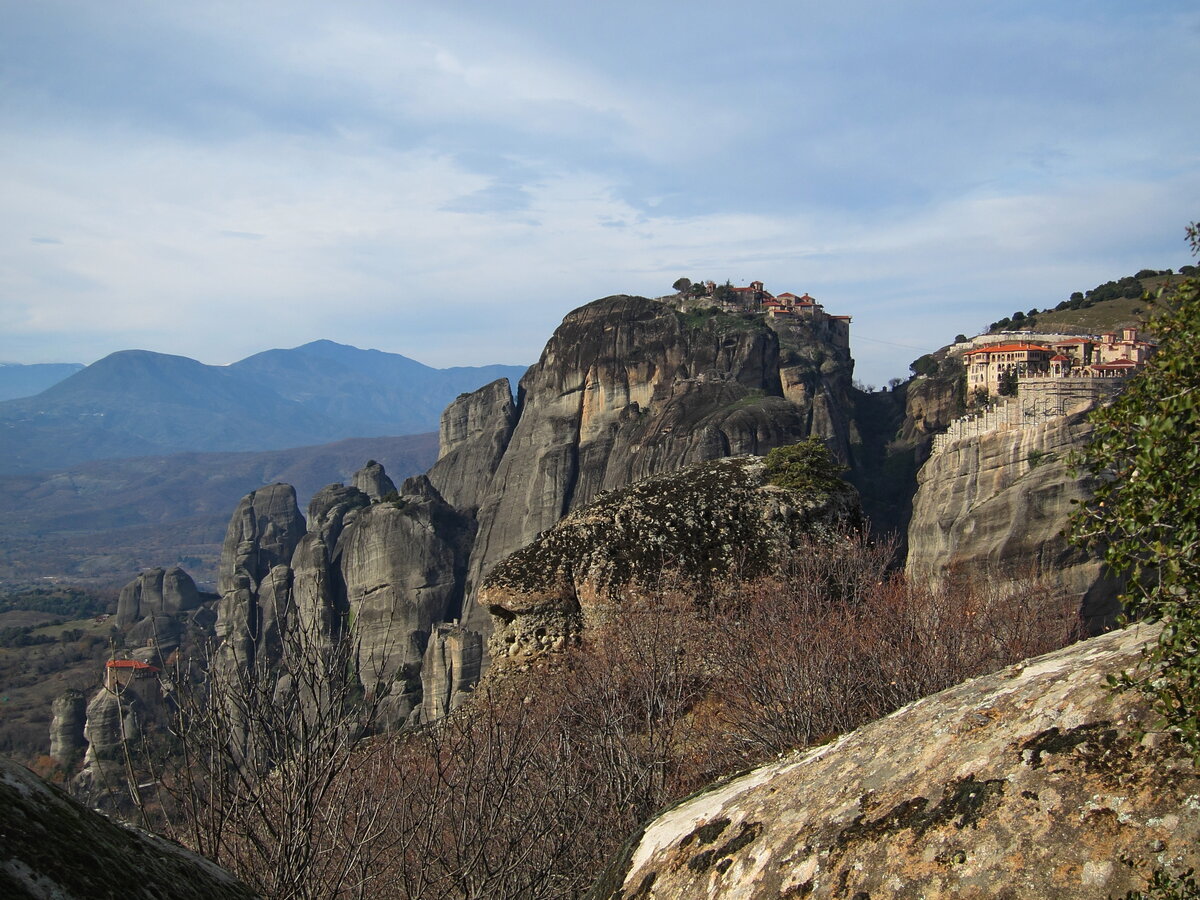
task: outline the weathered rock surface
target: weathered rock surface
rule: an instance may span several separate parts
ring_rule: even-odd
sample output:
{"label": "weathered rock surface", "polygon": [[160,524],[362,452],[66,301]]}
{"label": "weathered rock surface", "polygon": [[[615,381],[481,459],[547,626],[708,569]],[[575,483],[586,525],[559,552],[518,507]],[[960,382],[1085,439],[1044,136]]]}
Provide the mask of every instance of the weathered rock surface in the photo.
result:
{"label": "weathered rock surface", "polygon": [[196,608],[200,602],[199,594],[193,579],[177,565],[167,569],[155,568],[144,571],[122,589],[118,601],[117,626],[124,627],[146,616],[171,615]]}
{"label": "weathered rock surface", "polygon": [[50,756],[61,764],[70,766],[82,753],[86,746],[84,731],[87,704],[85,696],[80,690],[69,689],[53,701],[50,734]]}
{"label": "weathered rock surface", "polygon": [[447,502],[459,509],[473,515],[477,510],[511,437],[517,418],[517,413],[508,379],[500,379],[471,393],[462,395],[447,407],[442,416],[439,435],[439,458],[427,474],[431,482]]}
{"label": "weathered rock surface", "polygon": [[420,719],[425,722],[436,721],[461,705],[480,678],[484,647],[482,635],[455,624],[441,624],[435,626],[428,643],[421,668],[422,696]]}
{"label": "weathered rock surface", "polygon": [[776,569],[805,536],[825,536],[862,523],[857,494],[848,484],[835,493],[793,491],[767,483],[765,463],[760,457],[742,456],[695,464],[671,473],[651,477],[607,494],[569,515],[530,544],[494,566],[478,595],[497,623],[490,647],[493,657],[522,657],[562,647],[586,626],[618,613],[623,597],[644,587],[653,589],[662,571],[699,584],[737,572],[751,578]]}
{"label": "weathered rock surface", "polygon": [[274,484],[252,491],[242,499],[234,513],[226,534],[222,552],[222,562],[218,575],[218,591],[223,596],[236,588],[239,574],[248,577],[255,586],[274,566],[287,565],[297,544],[306,531],[305,522],[298,508],[294,488],[285,484]]}
{"label": "weathered rock surface", "polygon": [[[674,470],[692,462],[745,453],[760,453],[808,435],[803,410],[784,398],[780,377],[778,339],[760,318],[713,317],[688,324],[684,317],[662,304],[636,297],[616,296],[593,302],[569,314],[547,344],[540,359],[520,381],[515,428],[479,507],[477,536],[470,565],[468,598],[494,564],[555,524],[566,513],[587,504],[599,494],[656,473]],[[492,624],[477,606],[468,602],[463,621],[472,629],[489,632]]]}
{"label": "weathered rock surface", "polygon": [[420,668],[434,625],[460,617],[466,555],[473,532],[470,521],[444,502],[424,475],[406,481],[397,501],[380,503],[361,510],[341,534],[336,551],[355,638],[358,643],[358,670],[362,679],[382,683],[392,699],[387,703],[389,717],[402,722],[420,702]]}
{"label": "weathered rock surface", "polygon": [[934,695],[828,744],[761,767],[682,802],[650,823],[596,886],[593,898],[676,900],[703,898],[966,898],[1111,898],[1145,886],[1152,870],[1165,867],[1177,872],[1200,864],[1200,776],[1177,743],[1160,735],[1136,736],[1154,723],[1141,694],[1109,692],[1107,675],[1135,665],[1156,630],[1143,627],[1107,634]]}
{"label": "weathered rock surface", "polygon": [[184,899],[253,898],[254,894],[223,869],[169,841],[122,826],[86,808],[16,764],[0,758],[0,892],[5,898],[44,898],[168,897]]}
{"label": "weathered rock surface", "polygon": [[378,501],[396,491],[396,487],[391,478],[387,476],[383,466],[374,460],[369,460],[364,467],[355,472],[352,479],[353,486],[374,501]]}
{"label": "weathered rock surface", "polygon": [[1029,427],[987,433],[954,441],[928,460],[920,470],[909,535],[908,573],[914,577],[940,577],[952,569],[988,578],[1051,576],[1067,590],[1080,595],[1084,615],[1095,624],[1113,616],[1118,610],[1116,596],[1120,586],[1105,573],[1101,560],[1068,544],[1063,532],[1076,501],[1090,496],[1090,484],[1069,472],[1069,455],[1084,446],[1092,432],[1085,410]]}
{"label": "weathered rock surface", "polygon": [[235,511],[226,534],[218,576],[220,595],[216,633],[221,643],[216,661],[217,666],[238,666],[253,668],[262,652],[270,658],[272,646],[278,639],[278,609],[290,602],[291,576],[288,564],[296,547],[305,534],[305,522],[298,509],[294,490],[289,485],[275,484],[254,491],[244,497]]}

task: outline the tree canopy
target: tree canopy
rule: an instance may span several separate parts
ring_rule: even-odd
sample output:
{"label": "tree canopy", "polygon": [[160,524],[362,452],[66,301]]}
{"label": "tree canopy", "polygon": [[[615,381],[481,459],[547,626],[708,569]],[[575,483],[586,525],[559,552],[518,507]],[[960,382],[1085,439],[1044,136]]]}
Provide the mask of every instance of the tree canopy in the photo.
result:
{"label": "tree canopy", "polygon": [[[1158,352],[1118,399],[1092,416],[1096,432],[1081,461],[1082,469],[1098,479],[1096,495],[1077,512],[1071,531],[1076,540],[1102,549],[1108,565],[1129,577],[1124,600],[1128,614],[1165,625],[1159,643],[1149,654],[1145,671],[1125,675],[1120,681],[1149,690],[1167,726],[1181,737],[1200,761],[1200,439],[1200,280],[1191,278],[1177,286],[1164,311],[1148,327],[1159,338]],[[1193,252],[1200,254],[1200,225],[1193,223],[1187,230]]]}

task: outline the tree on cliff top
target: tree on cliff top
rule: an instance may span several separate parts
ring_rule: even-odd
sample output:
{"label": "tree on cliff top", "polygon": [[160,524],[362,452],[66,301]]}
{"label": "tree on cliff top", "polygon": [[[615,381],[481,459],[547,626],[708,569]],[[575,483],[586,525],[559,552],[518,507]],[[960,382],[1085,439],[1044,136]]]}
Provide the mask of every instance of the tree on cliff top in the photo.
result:
{"label": "tree on cliff top", "polygon": [[[1101,481],[1093,499],[1079,510],[1071,527],[1076,541],[1101,548],[1110,567],[1129,576],[1129,588],[1122,598],[1130,615],[1164,623],[1160,642],[1149,651],[1143,671],[1123,676],[1120,683],[1148,690],[1167,727],[1182,738],[1200,762],[1200,441],[1200,286],[1200,279],[1191,278],[1178,285],[1165,310],[1149,327],[1159,338],[1159,350],[1126,391],[1111,405],[1094,413],[1095,434],[1082,459],[1082,469]],[[1187,227],[1192,251],[1200,255],[1200,222]]]}

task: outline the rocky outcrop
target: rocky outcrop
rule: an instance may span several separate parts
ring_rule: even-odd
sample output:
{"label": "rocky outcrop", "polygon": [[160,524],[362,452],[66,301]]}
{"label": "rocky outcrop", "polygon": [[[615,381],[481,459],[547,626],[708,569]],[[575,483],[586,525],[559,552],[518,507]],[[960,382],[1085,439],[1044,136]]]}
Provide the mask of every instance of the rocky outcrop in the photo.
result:
{"label": "rocky outcrop", "polygon": [[305,523],[297,506],[294,489],[290,485],[276,484],[251,492],[240,502],[227,529],[218,576],[218,587],[221,595],[216,626],[217,637],[221,644],[216,662],[218,666],[239,666],[253,670],[261,652],[266,651],[269,662],[271,644],[277,640],[278,609],[290,599],[291,575],[288,564],[296,547],[305,533]]}
{"label": "rocky outcrop", "polygon": [[767,482],[765,464],[760,457],[744,456],[696,464],[672,473],[651,477],[610,493],[572,513],[536,540],[493,567],[478,596],[497,622],[490,649],[494,658],[521,658],[562,647],[585,628],[619,612],[622,601],[634,591],[657,588],[661,574],[701,586],[735,573],[752,578],[776,570],[805,537],[830,536],[862,523],[857,495],[848,484],[833,493],[784,489]]}
{"label": "rocky outcrop", "polygon": [[355,472],[352,478],[352,486],[367,496],[373,501],[378,501],[396,492],[396,487],[391,478],[387,476],[382,465],[374,460],[368,460],[365,466]]}
{"label": "rocky outcrop", "polygon": [[108,807],[121,802],[125,784],[125,768],[124,763],[126,746],[135,748],[142,735],[142,723],[147,719],[147,706],[139,691],[132,690],[115,693],[102,686],[87,704],[83,737],[87,744],[82,768],[73,780],[73,790],[79,796],[88,798],[89,803]]}
{"label": "rocky outcrop", "polygon": [[484,648],[482,635],[455,624],[441,624],[435,626],[424,655],[421,671],[422,694],[421,721],[430,722],[438,720],[461,705],[480,678]]}
{"label": "rocky outcrop", "polygon": [[[775,334],[759,317],[702,316],[694,321],[657,302],[621,295],[597,301],[569,314],[519,385],[516,425],[480,504],[467,588],[470,599],[494,563],[524,546],[574,508],[581,508],[602,492],[698,461],[745,453],[760,453],[808,435],[803,410],[784,398],[779,371],[779,343]],[[463,622],[478,631],[491,631],[487,615],[469,600]]]}
{"label": "rocky outcrop", "polygon": [[593,898],[689,900],[696,898],[947,898],[951,897],[1076,898],[1116,897],[1145,886],[1153,870],[1200,867],[1200,779],[1192,761],[1176,742],[1153,732],[1153,716],[1139,692],[1111,693],[1108,675],[1137,664],[1156,631],[1143,627],[1111,633],[972,681],[920,701],[822,747],[795,754],[715,786],[663,813],[634,838],[591,894]]}
{"label": "rocky outcrop", "polygon": [[61,765],[69,767],[79,758],[86,746],[84,732],[87,705],[85,696],[80,690],[69,689],[53,701],[50,734],[50,756]]}
{"label": "rocky outcrop", "polygon": [[932,435],[945,431],[953,420],[961,414],[964,399],[961,395],[962,387],[958,378],[937,376],[917,376],[907,383],[905,417],[899,436],[900,441],[918,447],[919,460],[927,458]]}
{"label": "rocky outcrop", "polygon": [[225,870],[172,842],[119,825],[100,814],[94,813],[16,764],[0,758],[0,895],[13,900],[28,898],[172,897],[181,900],[249,900],[255,895]]}
{"label": "rocky outcrop", "polygon": [[339,537],[336,553],[358,652],[358,673],[373,689],[386,693],[385,711],[390,720],[402,722],[421,701],[420,669],[433,626],[461,616],[463,574],[472,531],[471,522],[443,501],[425,476],[406,481],[396,501],[376,504],[360,511]]}
{"label": "rocky outcrop", "polygon": [[218,591],[223,596],[239,587],[239,579],[246,577],[256,586],[274,566],[287,565],[297,544],[306,531],[305,522],[298,508],[294,488],[285,484],[273,484],[251,492],[242,499],[235,511],[227,530],[222,551],[222,562],[218,574]]}
{"label": "rocky outcrop", "polygon": [[447,407],[442,416],[439,435],[439,458],[427,474],[431,482],[447,502],[458,509],[473,515],[477,510],[511,437],[517,418],[517,413],[508,379],[500,379],[471,393],[462,395]]}
{"label": "rocky outcrop", "polygon": [[174,566],[168,569],[155,568],[144,571],[121,590],[118,601],[117,622],[118,627],[125,627],[147,616],[169,616],[194,609],[200,604],[200,596],[193,579],[180,567]]}
{"label": "rocky outcrop", "polygon": [[1094,624],[1101,624],[1118,612],[1116,597],[1120,586],[1105,572],[1102,560],[1068,543],[1063,533],[1076,502],[1091,495],[1090,484],[1070,471],[1069,455],[1084,446],[1092,431],[1085,410],[1049,420],[1028,427],[992,432],[951,442],[921,467],[910,528],[907,569],[910,576],[940,578],[951,570],[987,578],[1034,578],[1046,576],[1080,596],[1083,613]]}

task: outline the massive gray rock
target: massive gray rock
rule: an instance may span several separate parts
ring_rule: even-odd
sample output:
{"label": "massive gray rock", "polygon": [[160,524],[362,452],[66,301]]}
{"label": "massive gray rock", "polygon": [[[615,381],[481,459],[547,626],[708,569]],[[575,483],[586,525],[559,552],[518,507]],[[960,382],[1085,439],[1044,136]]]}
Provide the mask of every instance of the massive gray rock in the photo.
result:
{"label": "massive gray rock", "polygon": [[463,575],[473,530],[471,522],[444,502],[424,475],[406,481],[396,501],[375,504],[358,512],[339,537],[336,554],[358,652],[357,671],[371,691],[385,693],[385,713],[391,721],[404,721],[420,701],[420,669],[433,626],[461,616]]}
{"label": "massive gray rock", "polygon": [[439,435],[439,458],[427,474],[431,482],[447,502],[459,509],[475,515],[510,439],[516,423],[517,413],[508,379],[499,379],[471,393],[462,395],[447,407],[442,416]]}
{"label": "massive gray rock", "polygon": [[226,533],[217,584],[221,595],[215,632],[220,643],[216,662],[218,666],[236,666],[254,670],[261,652],[266,651],[265,663],[270,664],[272,647],[278,639],[278,610],[290,599],[291,575],[288,565],[296,547],[306,532],[305,522],[298,509],[294,490],[289,485],[275,484],[253,491],[243,499],[235,511]]}
{"label": "massive gray rock", "polygon": [[120,825],[86,808],[16,764],[0,758],[0,895],[12,900],[56,898],[147,897],[171,897],[180,900],[250,900],[255,895],[225,870],[169,841]]}
{"label": "massive gray rock", "polygon": [[1090,900],[1144,888],[1156,868],[1180,872],[1200,865],[1199,772],[1178,743],[1157,732],[1144,694],[1111,692],[1108,675],[1136,665],[1157,630],[1137,627],[1101,636],[928,697],[822,747],[799,752],[712,787],[666,811],[635,836],[591,894],[593,900],[728,898],[922,898],[979,897]]}
{"label": "massive gray rock", "polygon": [[694,464],[674,472],[647,478],[610,493],[571,513],[530,544],[495,565],[479,591],[479,601],[491,614],[497,626],[490,645],[493,658],[522,658],[561,648],[588,626],[620,614],[621,605],[636,591],[657,591],[662,574],[700,589],[733,573],[752,578],[776,571],[804,539],[830,537],[862,525],[858,494],[845,482],[837,492],[792,490],[768,483],[765,463],[760,457],[742,456]]}
{"label": "massive gray rock", "polygon": [[[539,360],[522,378],[518,393],[518,420],[479,507],[478,530],[468,577],[469,599],[495,563],[529,543],[570,511],[587,504],[599,494],[656,473],[674,470],[692,462],[745,453],[760,453],[806,436],[810,425],[802,409],[784,398],[780,376],[778,339],[761,318],[703,317],[694,322],[663,304],[636,297],[618,296],[596,301],[569,314],[551,338]],[[463,621],[475,630],[489,632],[492,624],[482,610],[468,602]]]}
{"label": "massive gray rock", "polygon": [[383,466],[374,460],[369,460],[364,467],[355,472],[352,479],[353,487],[365,494],[373,501],[378,501],[395,492],[397,488],[391,478],[387,476]]}
{"label": "massive gray rock", "polygon": [[85,695],[77,689],[69,689],[53,701],[50,734],[50,756],[60,764],[66,766],[71,766],[86,748],[84,733],[87,703]]}
{"label": "massive gray rock", "polygon": [[921,467],[909,535],[908,573],[911,577],[940,579],[952,571],[984,578],[1031,579],[1046,576],[1081,598],[1082,612],[1096,626],[1112,618],[1119,609],[1116,598],[1120,587],[1096,556],[1069,544],[1063,533],[1076,502],[1091,496],[1091,484],[1071,471],[1070,455],[1084,447],[1092,431],[1087,409],[1022,428],[994,431],[951,441]]}
{"label": "massive gray rock", "polygon": [[170,616],[194,609],[200,604],[200,596],[193,579],[181,567],[173,566],[168,569],[154,568],[145,571],[123,587],[119,595],[117,613],[117,625],[124,628],[145,617]]}
{"label": "massive gray rock", "polygon": [[306,525],[297,505],[294,487],[284,484],[273,484],[251,492],[242,499],[235,511],[228,527],[222,550],[222,563],[218,573],[218,591],[223,596],[236,588],[239,577],[245,575],[256,586],[273,567],[287,564],[297,544],[306,531]]}
{"label": "massive gray rock", "polygon": [[428,643],[421,668],[422,702],[419,720],[426,722],[436,721],[460,706],[469,696],[471,690],[480,678],[484,648],[482,635],[455,624],[440,624],[435,626]]}

